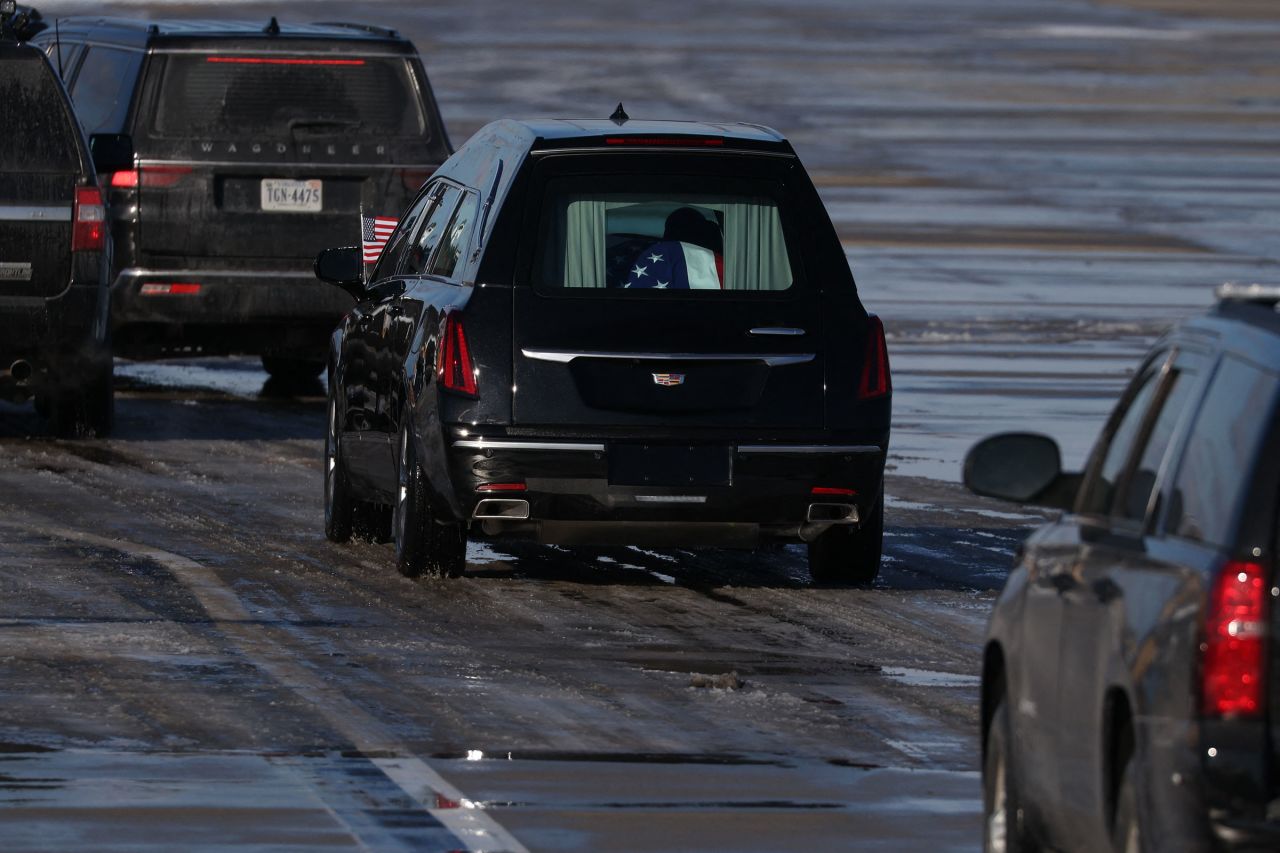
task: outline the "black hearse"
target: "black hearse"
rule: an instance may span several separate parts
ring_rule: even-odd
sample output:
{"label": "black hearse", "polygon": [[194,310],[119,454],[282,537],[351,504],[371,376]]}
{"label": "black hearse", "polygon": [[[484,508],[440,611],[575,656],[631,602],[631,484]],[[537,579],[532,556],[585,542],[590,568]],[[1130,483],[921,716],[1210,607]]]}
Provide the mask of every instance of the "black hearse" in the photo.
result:
{"label": "black hearse", "polygon": [[1217,308],[1165,335],[1144,360],[1101,435],[1083,475],[1061,474],[1057,443],[1034,434],[1004,434],[977,444],[966,461],[965,483],[981,494],[1067,509],[1063,518],[1040,529],[1027,542],[990,619],[983,666],[982,705],[987,842],[990,852],[1038,849],[1143,851],[1280,850],[1280,617],[1277,560],[1280,478],[1280,287],[1223,287]]}
{"label": "black hearse", "polygon": [[[67,94],[46,57],[38,49],[17,43],[16,26],[28,23],[25,13],[17,16],[9,3],[0,5],[0,211],[0,399],[23,402],[34,397],[38,410],[49,417],[55,433],[70,437],[105,436],[113,423],[112,363],[108,335],[110,255],[102,196],[89,145],[74,119]],[[94,137],[91,142],[101,164],[119,157],[117,138]]]}
{"label": "black hearse", "polygon": [[464,568],[467,533],[536,537],[543,542],[753,546],[770,541],[808,542],[812,577],[827,582],[870,582],[878,571],[883,523],[882,478],[890,424],[890,378],[883,328],[861,305],[841,244],[813,185],[788,142],[773,130],[751,125],[628,121],[620,114],[616,121],[500,121],[484,127],[437,172],[409,207],[365,285],[354,248],[330,250],[317,258],[317,275],[349,290],[359,300],[331,341],[326,488],[326,535],[342,542],[360,522],[376,527],[390,506],[400,570],[454,575]]}
{"label": "black hearse", "polygon": [[112,287],[116,352],[136,358],[190,352],[259,354],[272,374],[316,374],[322,369],[329,332],[352,303],[343,292],[318,286],[309,267],[319,249],[360,239],[360,213],[395,216],[451,151],[423,66],[412,43],[389,30],[363,24],[282,24],[275,21],[153,21],[71,16],[33,38],[61,69],[86,132],[130,134],[136,150],[136,163],[104,177],[120,274]]}

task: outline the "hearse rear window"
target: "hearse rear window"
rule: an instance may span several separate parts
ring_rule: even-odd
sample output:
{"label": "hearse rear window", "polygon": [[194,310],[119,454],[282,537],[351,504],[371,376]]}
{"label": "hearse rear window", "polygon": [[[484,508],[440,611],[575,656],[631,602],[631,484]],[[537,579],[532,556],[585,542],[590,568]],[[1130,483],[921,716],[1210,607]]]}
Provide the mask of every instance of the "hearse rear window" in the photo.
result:
{"label": "hearse rear window", "polygon": [[215,138],[261,134],[288,138],[403,137],[424,135],[426,123],[406,59],[398,57],[296,56],[285,54],[173,54],[165,56],[152,131],[158,137]]}
{"label": "hearse rear window", "polygon": [[793,273],[777,197],[781,195],[779,186],[760,182],[753,186],[744,181],[683,179],[678,181],[638,175],[595,179],[581,177],[554,179],[549,182],[535,267],[538,290],[555,291],[593,289],[616,291],[786,291],[793,285]]}

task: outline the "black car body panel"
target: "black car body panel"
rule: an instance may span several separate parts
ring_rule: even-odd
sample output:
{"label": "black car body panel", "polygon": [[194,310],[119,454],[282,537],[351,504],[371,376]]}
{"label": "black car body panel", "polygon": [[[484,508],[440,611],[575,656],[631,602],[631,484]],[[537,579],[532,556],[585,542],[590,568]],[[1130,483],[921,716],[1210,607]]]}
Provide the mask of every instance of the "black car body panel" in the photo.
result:
{"label": "black car body panel", "polygon": [[131,134],[138,158],[133,170],[106,177],[120,272],[112,288],[117,349],[136,357],[186,351],[284,353],[321,357],[329,331],[351,305],[351,298],[316,283],[309,266],[319,248],[360,238],[360,214],[394,215],[451,151],[421,60],[412,44],[390,30],[345,24],[263,26],[265,22],[158,21],[72,17],[35,39],[56,60],[60,43],[63,71],[87,131]]}
{"label": "black car body panel", "polygon": [[[883,393],[858,402],[857,386],[872,324],[861,305],[846,260],[812,185],[785,139],[756,126],[658,122],[502,122],[484,127],[440,169],[405,214],[372,275],[372,284],[334,336],[330,370],[343,446],[343,464],[363,500],[391,504],[397,484],[397,435],[408,422],[435,508],[478,532],[533,536],[555,542],[644,541],[751,545],[770,538],[808,539],[831,525],[807,521],[815,486],[842,487],[865,519],[877,504],[890,428],[886,363]],[[618,178],[660,188],[674,181],[754,181],[762,186],[760,214],[776,202],[790,260],[791,287],[775,292],[627,292],[619,287],[569,292],[539,279],[548,186],[563,178],[606,189]],[[453,324],[461,327],[478,389],[472,394],[444,388],[438,367]],[[431,274],[443,251],[418,259],[414,234],[437,234],[465,219],[468,231],[451,274]],[[520,484],[528,518],[488,518],[477,512],[494,484]]]}
{"label": "black car body panel", "polygon": [[[67,93],[44,55],[36,48],[0,41],[0,122],[6,142],[0,157],[0,397],[19,400],[60,391],[75,392],[89,375],[110,374],[108,330],[110,247],[102,236],[101,199],[87,141],[74,119]],[[99,234],[88,244],[77,244],[75,233],[91,222]]]}
{"label": "black car body panel", "polygon": [[[1101,849],[1110,844],[1119,772],[1129,759],[1139,771],[1137,796],[1144,850],[1275,849],[1280,845],[1280,695],[1276,556],[1280,493],[1280,318],[1271,302],[1234,298],[1171,332],[1156,344],[1114,413],[1093,453],[1074,510],[1030,536],[991,617],[984,671],[984,732],[1002,695],[1011,719],[1013,777],[1017,779],[1025,829],[1040,843],[1058,849]],[[1240,636],[1263,636],[1262,705],[1260,712],[1218,711],[1205,707],[1206,643],[1211,642],[1214,588],[1243,567],[1256,567],[1266,617],[1260,625],[1240,624]]]}

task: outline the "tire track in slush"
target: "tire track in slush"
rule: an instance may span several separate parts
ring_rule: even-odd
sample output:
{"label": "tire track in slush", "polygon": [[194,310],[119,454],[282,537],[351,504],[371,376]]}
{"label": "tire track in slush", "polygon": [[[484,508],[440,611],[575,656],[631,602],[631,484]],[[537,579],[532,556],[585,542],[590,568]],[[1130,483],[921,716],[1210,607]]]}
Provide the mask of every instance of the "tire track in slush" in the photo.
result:
{"label": "tire track in slush", "polygon": [[51,519],[28,516],[24,521],[4,520],[0,524],[57,539],[96,546],[161,565],[183,584],[238,650],[263,673],[304,700],[384,774],[473,853],[528,853],[527,849],[485,811],[420,758],[415,757],[380,721],[291,655],[286,633],[262,627],[258,618],[252,615],[234,591],[220,580],[214,570],[190,558],[155,547],[49,524]]}

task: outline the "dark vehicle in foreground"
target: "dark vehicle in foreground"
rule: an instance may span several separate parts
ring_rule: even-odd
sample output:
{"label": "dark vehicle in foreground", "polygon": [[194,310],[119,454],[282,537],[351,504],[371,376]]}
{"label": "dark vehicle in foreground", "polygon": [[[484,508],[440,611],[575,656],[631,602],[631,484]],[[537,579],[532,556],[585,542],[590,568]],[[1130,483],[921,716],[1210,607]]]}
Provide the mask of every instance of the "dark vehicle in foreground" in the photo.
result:
{"label": "dark vehicle in foreground", "polygon": [[422,63],[412,43],[390,30],[359,24],[284,25],[276,22],[170,21],[68,17],[33,38],[61,70],[86,133],[128,134],[134,144],[137,162],[104,176],[119,273],[111,290],[116,351],[132,358],[196,352],[260,354],[268,371],[278,375],[319,374],[330,332],[352,303],[348,295],[316,283],[310,264],[321,248],[360,239],[360,212],[394,215],[451,151]]}
{"label": "dark vehicle in foreground", "polygon": [[333,249],[317,257],[317,275],[351,290],[359,300],[334,335],[331,351],[326,476],[326,533],[337,542],[351,536],[353,521],[380,524],[390,510],[399,568],[407,574],[462,572],[467,535],[526,536],[550,543],[635,543],[752,547],[764,542],[808,542],[812,577],[825,582],[871,582],[879,567],[883,519],[882,478],[890,424],[890,379],[883,329],[862,307],[840,243],[808,176],[785,138],[760,126],[624,121],[501,121],[483,128],[437,172],[407,210],[366,284],[360,282],[357,249]]}
{"label": "dark vehicle in foreground", "polygon": [[[0,33],[0,200],[0,398],[20,402],[33,398],[57,434],[76,437],[108,434],[113,423],[113,375],[108,326],[110,258],[103,201],[89,147],[74,118],[67,94],[44,54]],[[93,141],[101,156],[110,157],[117,140],[98,136]]]}
{"label": "dark vehicle in foreground", "polygon": [[1004,434],[977,444],[966,460],[965,481],[977,493],[1070,510],[1029,537],[991,617],[983,665],[982,706],[987,850],[1153,850],[1280,850],[1280,657],[1277,653],[1277,520],[1280,507],[1280,287],[1225,287],[1215,310],[1170,332],[1153,347],[1113,413],[1082,475],[1061,474],[1057,444],[1041,435]]}

